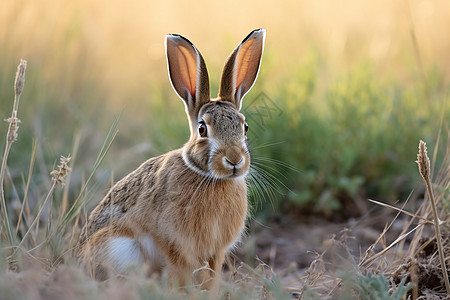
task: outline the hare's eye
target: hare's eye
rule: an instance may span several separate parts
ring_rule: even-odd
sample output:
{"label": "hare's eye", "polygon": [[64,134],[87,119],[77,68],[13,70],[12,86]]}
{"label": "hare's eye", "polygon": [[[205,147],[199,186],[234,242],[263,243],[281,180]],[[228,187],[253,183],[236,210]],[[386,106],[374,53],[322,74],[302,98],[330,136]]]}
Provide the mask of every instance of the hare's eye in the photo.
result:
{"label": "hare's eye", "polygon": [[201,137],[206,137],[207,135],[207,128],[205,123],[204,122],[200,122],[198,130],[199,130],[199,133]]}
{"label": "hare's eye", "polygon": [[245,121],[244,123],[244,133],[246,134],[248,130],[248,125]]}

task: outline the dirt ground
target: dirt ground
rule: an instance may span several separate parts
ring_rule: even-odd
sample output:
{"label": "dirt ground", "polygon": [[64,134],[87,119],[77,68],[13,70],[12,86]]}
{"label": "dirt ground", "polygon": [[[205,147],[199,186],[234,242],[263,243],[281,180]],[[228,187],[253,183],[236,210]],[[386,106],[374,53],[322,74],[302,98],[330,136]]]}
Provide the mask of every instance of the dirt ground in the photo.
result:
{"label": "dirt ground", "polygon": [[[243,245],[236,253],[245,263],[254,264],[255,256],[271,267],[280,278],[283,286],[298,287],[300,278],[306,277],[306,272],[314,260],[329,247],[330,241],[333,237],[337,239],[345,237],[347,247],[345,250],[347,259],[358,263],[362,254],[376,241],[386,224],[394,219],[395,213],[383,209],[375,213],[358,218],[351,218],[345,221],[338,222],[329,220],[323,217],[315,215],[304,215],[294,214],[286,215],[281,218],[271,219],[263,223],[255,220],[251,226],[251,231]],[[403,221],[401,217],[394,223],[386,236],[388,243],[396,239],[403,228]]]}

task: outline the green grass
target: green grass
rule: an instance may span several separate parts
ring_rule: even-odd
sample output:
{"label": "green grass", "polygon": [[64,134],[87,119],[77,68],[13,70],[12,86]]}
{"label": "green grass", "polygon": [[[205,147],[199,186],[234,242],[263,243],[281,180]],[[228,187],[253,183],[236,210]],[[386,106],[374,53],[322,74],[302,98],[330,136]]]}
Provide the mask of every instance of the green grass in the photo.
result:
{"label": "green grass", "polygon": [[[450,121],[448,40],[436,34],[448,25],[448,8],[410,2],[412,21],[405,21],[393,2],[375,2],[362,8],[367,18],[359,19],[361,7],[357,6],[354,14],[346,10],[360,1],[348,1],[339,11],[319,9],[312,3],[279,5],[264,3],[252,17],[241,15],[247,10],[220,4],[211,4],[217,13],[200,16],[203,4],[193,4],[195,13],[188,21],[184,16],[184,8],[169,7],[165,20],[158,17],[166,8],[156,1],[136,1],[136,7],[121,4],[107,5],[101,1],[92,9],[82,2],[63,5],[44,0],[34,2],[5,0],[0,9],[0,119],[9,118],[12,106],[14,76],[18,59],[28,59],[27,78],[19,109],[19,140],[13,144],[4,183],[8,210],[14,230],[22,203],[26,197],[29,209],[14,241],[15,245],[24,243],[17,260],[20,273],[0,271],[0,291],[8,298],[27,298],[45,285],[57,295],[70,285],[69,293],[78,293],[85,298],[107,297],[115,292],[85,276],[76,266],[70,254],[78,230],[77,217],[83,218],[102,197],[112,181],[121,178],[148,158],[179,147],[188,139],[189,131],[183,105],[170,87],[164,58],[163,35],[169,32],[179,32],[189,37],[202,51],[210,71],[212,95],[217,93],[219,76],[224,58],[249,30],[263,25],[267,28],[268,37],[260,74],[256,84],[243,101],[250,129],[248,134],[254,163],[267,172],[261,180],[266,190],[252,189],[251,200],[260,217],[271,215],[281,216],[288,211],[316,212],[338,220],[366,213],[369,207],[367,197],[385,202],[403,201],[416,186],[422,187],[415,161],[418,141],[422,139],[438,148],[435,165],[439,165],[447,147],[448,119]],[[244,269],[240,278],[227,280],[223,286],[237,299],[246,299],[260,290],[273,296],[286,297],[275,274],[254,274],[252,269]],[[169,299],[160,283],[134,275],[119,288],[138,291],[127,295],[143,298]],[[70,180],[65,188],[56,187],[53,191],[50,172],[57,167],[60,155],[72,155]],[[361,276],[358,287],[375,285],[384,289],[387,285],[384,277]],[[2,266],[11,249],[3,233],[0,239]],[[450,207],[449,186],[439,184],[435,188],[443,195],[444,207]],[[42,217],[27,239],[23,239],[33,219],[42,208]],[[3,153],[7,124],[0,125],[0,153]],[[217,15],[230,21],[210,27],[203,24],[217,20]],[[417,34],[419,52],[415,51],[410,32]],[[118,130],[113,143],[109,143],[115,132],[108,133],[112,123]],[[48,193],[52,208],[41,206]],[[118,14],[128,16],[127,24],[117,21]],[[37,251],[29,250],[43,241],[46,245]],[[205,20],[194,26],[191,19]],[[381,14],[386,22],[378,27]],[[344,40],[344,47],[333,47]],[[113,121],[121,113],[120,123]],[[242,4],[254,9],[251,2]],[[52,221],[47,221],[52,210]]]}
{"label": "green grass", "polygon": [[[347,0],[349,5],[328,4],[330,11],[311,4],[287,3],[281,7],[267,2],[256,9],[259,13],[243,19],[241,13],[228,14],[233,21],[217,25],[214,35],[204,26],[194,25],[180,16],[185,6],[178,4],[161,20],[159,13],[167,8],[157,1],[137,1],[133,7],[121,4],[90,6],[80,2],[65,6],[57,5],[48,0],[19,2],[7,0],[1,10],[0,42],[3,46],[0,50],[0,118],[9,118],[16,62],[23,56],[30,65],[19,118],[28,121],[21,124],[20,137],[11,154],[9,168],[18,196],[10,194],[9,199],[23,197],[24,173],[28,168],[33,139],[38,139],[37,162],[31,185],[31,189],[45,189],[48,182],[46,176],[61,153],[71,153],[76,137],[80,140],[79,155],[73,177],[74,183],[69,190],[72,199],[95,160],[95,154],[114,117],[124,108],[117,138],[96,179],[104,191],[113,172],[115,180],[122,177],[149,157],[180,147],[188,138],[188,127],[183,105],[169,85],[163,47],[164,33],[177,32],[187,35],[198,47],[206,59],[210,73],[212,96],[217,93],[221,68],[226,57],[250,28],[264,25],[267,29],[267,40],[260,75],[254,88],[244,99],[244,111],[249,112],[261,105],[257,98],[262,92],[276,105],[269,117],[249,120],[253,156],[279,161],[283,164],[261,162],[275,178],[269,178],[278,191],[266,195],[271,201],[260,201],[263,209],[287,202],[302,209],[322,212],[328,215],[350,206],[358,207],[354,214],[364,212],[368,197],[388,201],[404,200],[419,179],[410,158],[415,156],[413,149],[419,139],[435,143],[442,120],[448,120],[450,103],[447,99],[450,69],[447,62],[447,41],[434,35],[448,20],[446,6],[408,3],[411,16],[397,13],[396,4],[389,1],[361,4],[354,0]],[[235,10],[234,5],[210,4],[222,15]],[[195,3],[193,13],[198,18],[211,21],[215,17],[201,14],[200,3]],[[119,24],[114,17],[118,12],[130,17],[126,26]],[[280,26],[285,19],[292,20],[292,25]],[[0,127],[0,137],[6,133],[6,127]],[[370,12],[365,19],[359,19],[363,12]],[[343,13],[329,15],[334,8]],[[285,163],[298,171],[285,168]],[[385,16],[381,25],[379,15]]]}
{"label": "green grass", "polygon": [[[264,67],[257,84],[244,101],[243,111],[248,113],[249,137],[254,158],[268,158],[282,163],[259,161],[260,166],[274,176],[273,185],[277,185],[272,201],[276,204],[287,199],[293,205],[329,214],[353,203],[362,210],[365,206],[366,198],[382,199],[389,202],[405,199],[418,180],[412,161],[417,140],[437,141],[441,119],[446,120],[450,117],[450,101],[445,101],[448,88],[437,71],[430,69],[430,82],[422,83],[418,77],[419,85],[407,85],[392,78],[379,78],[371,63],[362,62],[324,86],[320,75],[323,71],[317,54],[309,56],[297,66],[292,66],[293,74],[286,74],[279,84],[267,83],[273,70]],[[62,89],[53,90],[57,83],[42,83],[36,70],[30,70],[18,117],[28,121],[21,124],[19,141],[15,144],[10,160],[9,168],[19,196],[23,196],[23,172],[28,169],[29,155],[33,138],[37,137],[39,142],[37,171],[31,186],[38,186],[46,178],[39,178],[39,174],[48,173],[60,153],[71,153],[75,136],[80,135],[79,159],[75,170],[78,183],[94,161],[96,148],[100,146],[102,132],[106,132],[113,116],[120,111],[103,103],[104,91],[92,81],[64,99],[59,99]],[[188,129],[183,106],[167,83],[163,86],[151,85],[151,98],[138,107],[124,103],[124,111],[116,141],[103,167],[113,170],[116,179],[126,174],[147,158],[181,146],[188,139]],[[11,99],[10,78],[1,78],[1,99]],[[2,111],[7,112],[11,104],[1,101]],[[108,170],[100,181],[104,185],[109,178]],[[270,207],[271,201],[262,201],[261,205]],[[259,98],[263,92],[267,100]],[[292,170],[284,165],[284,163],[297,170]],[[40,86],[52,86],[46,90]],[[30,69],[35,68],[30,61]],[[445,140],[442,132],[441,141]]]}
{"label": "green grass", "polygon": [[[414,162],[418,139],[437,140],[442,122],[448,118],[449,110],[443,91],[447,89],[436,76],[432,82],[418,86],[406,86],[395,80],[378,78],[370,63],[361,63],[326,86],[318,84],[321,72],[318,55],[312,55],[298,66],[293,81],[285,81],[274,90],[265,86],[265,73],[261,74],[261,81],[247,97],[243,110],[247,115],[250,128],[249,135],[254,163],[267,171],[261,183],[270,185],[263,193],[253,188],[251,198],[254,207],[267,214],[282,214],[284,209],[294,206],[327,214],[340,214],[364,213],[367,197],[391,201],[404,198],[414,186],[419,176]],[[12,225],[16,224],[19,210],[26,195],[30,209],[13,239],[14,251],[11,258],[11,249],[3,236],[1,240],[4,260],[10,261],[20,273],[0,273],[1,281],[17,284],[18,277],[32,280],[30,273],[43,267],[58,277],[61,271],[65,274],[64,283],[57,283],[53,277],[44,276],[28,289],[13,288],[9,286],[0,287],[5,293],[14,298],[27,297],[28,293],[36,292],[42,284],[56,287],[42,292],[57,296],[66,283],[75,282],[70,292],[103,297],[111,292],[111,282],[105,285],[94,282],[79,270],[70,254],[79,233],[79,221],[102,196],[109,185],[111,174],[116,178],[131,170],[147,156],[166,151],[181,145],[187,137],[188,132],[181,101],[173,97],[170,88],[155,87],[147,119],[135,112],[130,116],[126,107],[114,121],[114,110],[85,103],[92,108],[83,115],[65,117],[63,108],[43,98],[37,100],[50,108],[36,113],[28,93],[34,94],[41,89],[37,85],[33,91],[24,92],[18,114],[22,121],[19,131],[19,141],[13,144],[8,163],[8,174],[5,181],[5,192]],[[256,294],[258,298],[289,298],[275,273],[265,271],[261,274],[246,266],[238,275],[243,278],[229,278],[223,282],[223,293],[228,293],[232,299],[246,299]],[[140,274],[133,274],[117,286],[134,286],[137,292],[126,295],[144,298],[171,299],[185,295],[164,293],[164,281],[143,278]],[[50,171],[56,168],[60,153],[73,155],[72,170],[67,188],[58,188],[51,179]],[[377,277],[361,277],[359,281],[344,284],[342,289],[360,293],[363,298],[367,296],[364,289],[375,284],[381,292],[387,283],[381,275]],[[128,136],[119,129],[140,123],[141,118],[146,129],[151,129],[147,144],[135,139],[146,131],[141,128],[138,134]],[[394,293],[388,294],[395,298],[403,297],[407,289],[402,282]],[[314,291],[304,287],[306,298],[321,298]],[[199,294],[195,290],[188,295],[193,298],[210,296]],[[353,204],[357,207],[350,212],[341,212]],[[36,80],[32,71],[26,82]],[[132,165],[121,163],[117,157],[123,158]],[[429,95],[428,102],[423,100],[423,94]],[[447,142],[441,133],[441,143]],[[51,208],[45,205],[50,198]],[[36,121],[41,125],[35,130]],[[33,134],[39,137],[33,142]],[[50,94],[47,99],[57,98]],[[126,153],[131,147],[132,155]]]}
{"label": "green grass", "polygon": [[[273,163],[270,167],[276,168],[277,172],[290,173],[282,181],[290,190],[286,196],[293,204],[308,207],[329,213],[340,209],[351,203],[365,202],[368,197],[392,201],[405,199],[419,178],[411,161],[415,156],[415,146],[420,138],[436,142],[442,119],[446,120],[450,116],[449,103],[444,92],[448,89],[436,75],[435,81],[419,87],[404,85],[394,79],[379,79],[370,63],[364,62],[337,78],[329,85],[319,89],[320,67],[318,63],[308,62],[300,66],[294,80],[279,86],[277,90],[267,92],[274,103],[280,107],[283,115],[267,118],[265,128],[248,134],[255,139],[255,144],[276,144],[255,151],[257,156],[269,157],[286,163],[299,170],[295,172]],[[423,95],[425,93],[432,95],[428,104]],[[445,140],[444,133],[440,139]]]}

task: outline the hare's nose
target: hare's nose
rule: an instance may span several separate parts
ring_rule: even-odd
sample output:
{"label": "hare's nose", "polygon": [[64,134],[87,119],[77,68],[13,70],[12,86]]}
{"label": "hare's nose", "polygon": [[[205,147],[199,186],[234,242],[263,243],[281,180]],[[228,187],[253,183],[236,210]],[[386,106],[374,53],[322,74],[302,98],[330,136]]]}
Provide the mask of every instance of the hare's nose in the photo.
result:
{"label": "hare's nose", "polygon": [[241,163],[243,159],[240,148],[239,148],[236,146],[232,146],[228,148],[227,149],[225,155],[225,161],[230,165],[234,167],[235,166]]}
{"label": "hare's nose", "polygon": [[226,163],[227,163],[232,166],[234,167],[240,164],[243,160],[243,158],[241,158],[239,162],[236,163],[232,162],[226,158],[225,159]]}

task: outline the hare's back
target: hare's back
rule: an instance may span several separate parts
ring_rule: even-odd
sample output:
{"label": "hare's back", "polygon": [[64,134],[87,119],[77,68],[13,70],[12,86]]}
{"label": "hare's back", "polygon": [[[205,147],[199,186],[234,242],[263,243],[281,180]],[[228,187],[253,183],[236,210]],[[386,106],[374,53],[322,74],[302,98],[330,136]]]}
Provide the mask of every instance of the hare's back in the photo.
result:
{"label": "hare's back", "polygon": [[120,180],[111,188],[103,199],[94,209],[89,216],[86,226],[83,230],[82,242],[88,237],[92,235],[99,230],[107,226],[120,226],[123,219],[129,216],[129,211],[133,209],[144,195],[148,195],[154,184],[157,171],[164,160],[164,156],[160,156],[149,159],[138,168]]}

